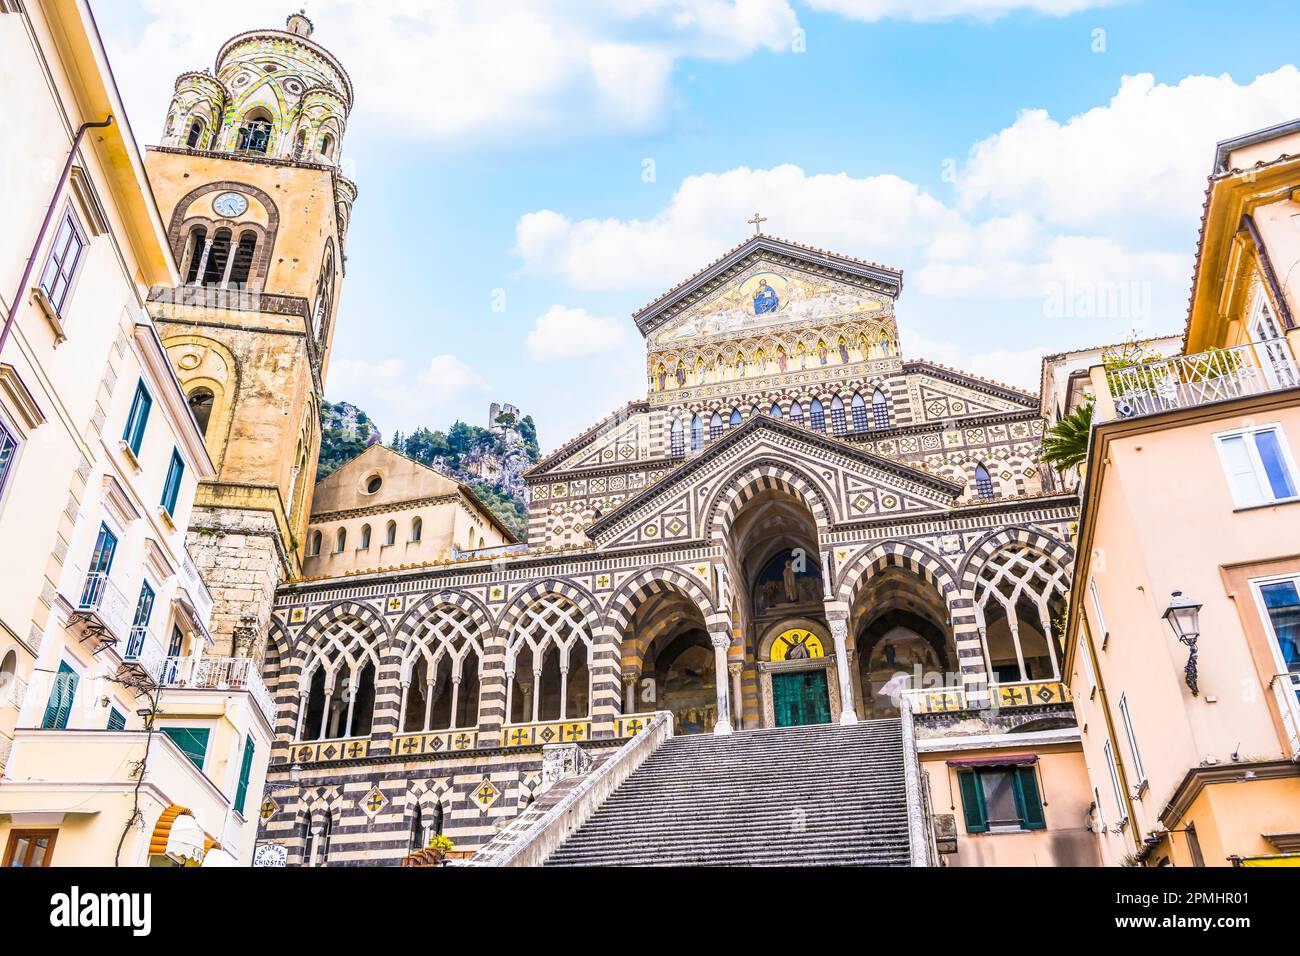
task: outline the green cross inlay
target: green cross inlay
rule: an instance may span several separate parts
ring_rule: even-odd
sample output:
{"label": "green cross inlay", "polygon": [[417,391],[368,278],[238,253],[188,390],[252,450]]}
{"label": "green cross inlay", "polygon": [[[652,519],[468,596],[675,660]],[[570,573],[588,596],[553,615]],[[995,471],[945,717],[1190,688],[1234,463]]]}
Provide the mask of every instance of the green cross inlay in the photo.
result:
{"label": "green cross inlay", "polygon": [[367,808],[372,814],[377,813],[384,807],[384,801],[383,795],[376,791],[371,794],[366,804]]}

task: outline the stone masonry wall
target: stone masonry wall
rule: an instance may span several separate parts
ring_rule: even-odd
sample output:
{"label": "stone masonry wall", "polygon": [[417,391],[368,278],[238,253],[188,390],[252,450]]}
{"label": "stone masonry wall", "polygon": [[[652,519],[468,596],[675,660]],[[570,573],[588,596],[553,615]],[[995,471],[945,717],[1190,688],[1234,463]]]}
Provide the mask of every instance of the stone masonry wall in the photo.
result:
{"label": "stone masonry wall", "polygon": [[210,627],[216,641],[215,656],[247,655],[262,660],[264,649],[263,637],[269,630],[275,591],[282,579],[283,561],[280,552],[279,535],[274,516],[264,511],[200,508],[195,507],[187,545],[214,599],[214,606]]}

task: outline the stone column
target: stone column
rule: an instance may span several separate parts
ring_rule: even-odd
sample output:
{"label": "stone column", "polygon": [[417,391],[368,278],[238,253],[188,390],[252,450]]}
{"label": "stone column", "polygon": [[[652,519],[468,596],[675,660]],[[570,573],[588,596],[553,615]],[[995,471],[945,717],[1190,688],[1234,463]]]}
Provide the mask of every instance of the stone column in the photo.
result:
{"label": "stone column", "polygon": [[623,714],[628,715],[636,712],[636,694],[638,679],[637,675],[632,673],[624,673],[621,677],[624,689],[624,705]]}
{"label": "stone column", "polygon": [[728,666],[731,679],[732,698],[735,704],[735,711],[734,724],[736,729],[744,729],[744,724],[741,677],[744,665],[740,662],[731,662]]}
{"label": "stone column", "polygon": [[615,629],[601,627],[594,632],[590,667],[591,682],[590,701],[591,732],[593,738],[610,738],[614,735],[621,704],[625,705],[634,699],[625,693],[620,700],[620,682],[626,687],[626,675],[622,674],[620,633]]}
{"label": "stone column", "polygon": [[717,735],[729,735],[734,731],[730,719],[728,670],[727,651],[731,642],[729,631],[720,631],[710,634],[715,656],[715,678],[717,709],[717,717],[713,733]]}
{"label": "stone column", "polygon": [[854,704],[853,692],[848,660],[847,637],[848,627],[846,618],[830,618],[829,624],[835,649],[837,671],[841,700],[840,724],[851,725],[858,722]]}

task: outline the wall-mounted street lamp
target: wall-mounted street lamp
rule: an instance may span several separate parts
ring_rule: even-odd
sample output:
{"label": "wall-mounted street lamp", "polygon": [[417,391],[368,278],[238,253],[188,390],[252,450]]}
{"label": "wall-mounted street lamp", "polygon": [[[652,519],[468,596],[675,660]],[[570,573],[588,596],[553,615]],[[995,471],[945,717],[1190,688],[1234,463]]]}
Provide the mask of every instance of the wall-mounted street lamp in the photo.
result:
{"label": "wall-mounted street lamp", "polygon": [[1194,696],[1199,696],[1197,664],[1197,642],[1199,635],[1199,615],[1202,605],[1182,595],[1182,591],[1174,591],[1171,596],[1171,600],[1163,616],[1170,626],[1178,640],[1189,647],[1189,655],[1185,670],[1185,681]]}

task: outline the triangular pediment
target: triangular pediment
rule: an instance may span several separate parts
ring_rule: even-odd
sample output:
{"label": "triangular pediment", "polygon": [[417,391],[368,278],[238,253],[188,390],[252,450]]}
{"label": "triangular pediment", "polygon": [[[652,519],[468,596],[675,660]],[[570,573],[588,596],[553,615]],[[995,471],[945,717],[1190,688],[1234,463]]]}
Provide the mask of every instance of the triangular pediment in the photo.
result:
{"label": "triangular pediment", "polygon": [[902,274],[886,267],[759,234],[633,315],[651,347],[676,345],[702,339],[747,334],[757,329],[804,325],[825,320],[892,316],[892,303],[901,291]]}
{"label": "triangular pediment", "polygon": [[762,415],[745,423],[702,453],[586,529],[589,538],[601,549],[680,543],[709,538],[711,521],[722,499],[734,488],[783,476],[833,526],[878,518],[936,514],[952,508],[962,486],[850,444]]}

